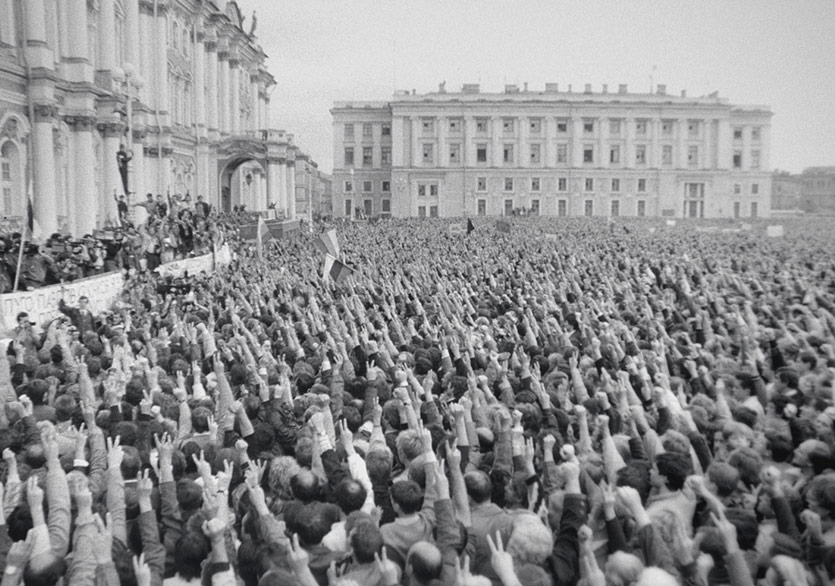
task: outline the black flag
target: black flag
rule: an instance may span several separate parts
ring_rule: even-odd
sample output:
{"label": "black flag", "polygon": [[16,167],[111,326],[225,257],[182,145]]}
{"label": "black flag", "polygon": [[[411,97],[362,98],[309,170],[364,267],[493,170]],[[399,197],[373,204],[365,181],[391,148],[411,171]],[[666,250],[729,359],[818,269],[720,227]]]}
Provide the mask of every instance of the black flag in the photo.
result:
{"label": "black flag", "polygon": [[468,219],[467,224],[467,233],[468,235],[473,231],[475,230],[475,227],[471,219]]}

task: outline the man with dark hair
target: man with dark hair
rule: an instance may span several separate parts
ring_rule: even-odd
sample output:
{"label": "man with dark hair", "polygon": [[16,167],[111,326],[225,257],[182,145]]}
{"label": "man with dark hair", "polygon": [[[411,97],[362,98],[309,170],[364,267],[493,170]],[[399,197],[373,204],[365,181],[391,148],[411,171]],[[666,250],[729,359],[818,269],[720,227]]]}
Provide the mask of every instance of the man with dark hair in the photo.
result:
{"label": "man with dark hair", "polygon": [[402,567],[405,563],[408,552],[411,546],[421,540],[431,540],[435,522],[434,502],[435,498],[434,487],[427,486],[425,498],[421,488],[416,482],[409,480],[404,480],[392,484],[390,493],[393,505],[397,518],[391,523],[381,526],[381,532],[390,558]]}
{"label": "man with dark hair", "polygon": [[494,539],[497,533],[501,533],[505,542],[509,539],[512,529],[513,516],[503,508],[492,502],[493,486],[489,476],[484,471],[473,471],[467,473],[464,478],[471,511],[472,528],[471,532],[476,541],[476,553],[473,563],[473,572],[487,576],[495,582],[498,578],[491,566],[491,552],[486,541],[488,536]]}
{"label": "man with dark hair", "polygon": [[679,517],[688,532],[692,532],[693,518],[697,501],[685,492],[685,482],[692,469],[691,461],[679,454],[669,453],[657,454],[650,472],[650,479],[653,489],[653,493],[649,500],[646,509],[651,518],[656,518],[664,511],[671,511]]}

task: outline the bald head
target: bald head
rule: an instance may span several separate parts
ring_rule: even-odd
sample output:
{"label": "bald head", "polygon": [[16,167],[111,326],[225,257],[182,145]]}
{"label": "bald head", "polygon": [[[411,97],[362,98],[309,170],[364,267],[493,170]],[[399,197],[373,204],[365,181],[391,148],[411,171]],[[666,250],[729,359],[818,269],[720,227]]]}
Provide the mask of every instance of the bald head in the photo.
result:
{"label": "bald head", "polygon": [[304,503],[309,503],[317,499],[319,495],[319,481],[317,476],[311,471],[307,469],[302,469],[291,479],[290,486],[294,497]]}
{"label": "bald head", "polygon": [[434,580],[440,579],[443,566],[442,554],[436,546],[425,541],[417,541],[409,550],[407,557],[407,571],[419,584],[428,584]]}

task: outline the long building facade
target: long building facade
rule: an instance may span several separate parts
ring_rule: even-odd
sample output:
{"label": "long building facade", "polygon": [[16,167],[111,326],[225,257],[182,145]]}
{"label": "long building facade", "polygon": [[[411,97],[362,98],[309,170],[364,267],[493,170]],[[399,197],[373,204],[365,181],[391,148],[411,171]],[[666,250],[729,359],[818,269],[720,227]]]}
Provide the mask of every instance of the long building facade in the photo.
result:
{"label": "long building facade", "polygon": [[[115,195],[124,194],[123,174],[127,174],[128,198],[133,203],[144,200],[146,193],[203,195],[206,201],[224,210],[240,204],[254,210],[274,207],[291,218],[295,213],[295,159],[299,151],[290,133],[269,128],[270,89],[277,83],[264,66],[266,56],[255,38],[255,22],[247,23],[236,2],[223,0],[0,0],[0,213],[8,224],[19,223],[26,213],[28,200],[31,196],[35,220],[43,235],[58,231],[80,235],[116,221]],[[126,166],[117,163],[118,151],[131,157]]]}
{"label": "long building facade", "polygon": [[504,93],[483,93],[477,84],[465,84],[461,92],[446,92],[443,83],[438,92],[423,94],[400,92],[387,102],[336,102],[332,110],[334,139],[333,204],[335,216],[447,217],[512,215],[518,213],[558,216],[641,216],[727,218],[767,216],[770,210],[771,178],[769,159],[771,112],[767,106],[736,106],[715,94],[696,98],[668,95],[662,84],[651,94],[630,94],[624,84],[615,92],[593,92],[589,84],[583,92],[561,91],[557,84],[547,84],[544,92],[507,86]]}

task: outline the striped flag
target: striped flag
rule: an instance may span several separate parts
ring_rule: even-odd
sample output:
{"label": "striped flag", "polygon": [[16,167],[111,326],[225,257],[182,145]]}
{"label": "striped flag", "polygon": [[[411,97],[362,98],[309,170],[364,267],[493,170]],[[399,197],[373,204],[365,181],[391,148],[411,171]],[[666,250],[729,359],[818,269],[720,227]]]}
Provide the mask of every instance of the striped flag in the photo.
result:
{"label": "striped flag", "polygon": [[333,228],[325,233],[321,234],[315,242],[318,249],[324,254],[337,258],[340,256],[340,249],[337,237],[336,231]]}
{"label": "striped flag", "polygon": [[259,259],[263,259],[263,249],[265,243],[272,239],[272,235],[262,216],[259,216],[258,221],[256,239],[256,246],[257,254]]}
{"label": "striped flag", "polygon": [[336,258],[328,254],[324,258],[322,278],[326,281],[331,280],[336,283],[342,283],[346,281],[349,276],[353,273],[352,269]]}

